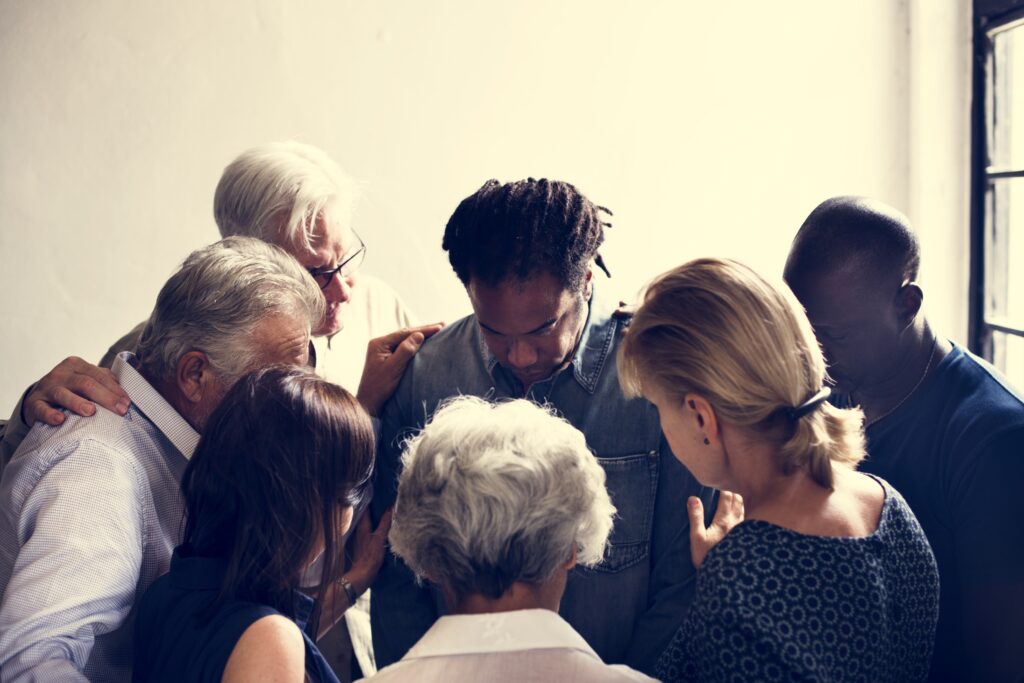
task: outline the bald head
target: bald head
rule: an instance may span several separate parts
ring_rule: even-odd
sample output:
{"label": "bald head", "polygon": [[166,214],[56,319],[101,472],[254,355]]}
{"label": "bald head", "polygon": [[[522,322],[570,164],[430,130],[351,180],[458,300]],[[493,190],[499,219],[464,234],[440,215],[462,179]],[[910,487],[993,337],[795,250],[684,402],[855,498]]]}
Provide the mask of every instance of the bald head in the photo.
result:
{"label": "bald head", "polygon": [[919,245],[906,216],[883,203],[860,197],[836,197],[823,202],[809,215],[795,237],[785,268],[785,279],[804,307],[829,363],[829,374],[842,392],[853,392],[881,385],[898,370],[896,366],[904,356],[900,349],[914,341],[921,322],[918,316],[923,298],[922,289],[915,283],[920,259]]}
{"label": "bald head", "polygon": [[863,197],[842,196],[828,199],[815,208],[806,219],[795,237],[785,267],[785,279],[792,285],[796,281],[823,273],[843,272],[858,279],[865,278],[874,281],[912,281],[917,278],[920,256],[920,247],[907,217],[895,209],[881,202]]}

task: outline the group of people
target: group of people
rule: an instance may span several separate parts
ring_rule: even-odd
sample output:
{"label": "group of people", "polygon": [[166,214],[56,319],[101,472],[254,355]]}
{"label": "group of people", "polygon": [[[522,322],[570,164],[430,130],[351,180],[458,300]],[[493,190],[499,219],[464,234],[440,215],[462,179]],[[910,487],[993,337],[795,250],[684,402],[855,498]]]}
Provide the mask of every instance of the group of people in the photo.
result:
{"label": "group of people", "polygon": [[[0,681],[334,681],[351,673],[331,652],[347,641],[370,680],[787,681],[1020,680],[1024,672],[1024,526],[1016,522],[1016,492],[1024,483],[1024,400],[991,366],[932,330],[923,314],[919,242],[905,217],[879,202],[850,196],[826,200],[800,226],[780,279],[729,259],[694,259],[652,280],[636,308],[613,305],[598,278],[608,270],[600,250],[611,213],[563,181],[488,182],[459,204],[445,227],[441,243],[474,311],[460,322],[418,326],[390,287],[359,272],[367,247],[351,228],[352,183],[322,150],[290,141],[249,149],[226,167],[215,195],[214,215],[223,239],[192,254],[162,288],[150,318],[118,342],[99,368],[70,357],[27,390],[4,428],[0,457]],[[356,616],[369,591],[368,627]]]}

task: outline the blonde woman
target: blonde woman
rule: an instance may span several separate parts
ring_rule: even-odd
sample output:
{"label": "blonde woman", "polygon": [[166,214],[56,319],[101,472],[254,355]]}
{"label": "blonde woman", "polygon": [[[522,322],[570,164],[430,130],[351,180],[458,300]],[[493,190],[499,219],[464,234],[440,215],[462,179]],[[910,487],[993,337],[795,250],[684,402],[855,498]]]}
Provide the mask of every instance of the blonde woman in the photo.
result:
{"label": "blonde woman", "polygon": [[[741,495],[746,517],[699,561],[696,601],[659,663],[658,675],[665,680],[723,680],[906,681],[926,678],[938,611],[938,577],[933,555],[919,524],[901,496],[883,480],[853,471],[864,455],[861,411],[839,409],[828,403],[823,356],[802,308],[784,284],[772,283],[739,262],[702,258],[665,273],[650,285],[633,320],[620,359],[620,375],[627,394],[644,396],[658,407],[662,427],[674,454],[702,483]],[[699,502],[690,498],[691,514],[699,510]]]}

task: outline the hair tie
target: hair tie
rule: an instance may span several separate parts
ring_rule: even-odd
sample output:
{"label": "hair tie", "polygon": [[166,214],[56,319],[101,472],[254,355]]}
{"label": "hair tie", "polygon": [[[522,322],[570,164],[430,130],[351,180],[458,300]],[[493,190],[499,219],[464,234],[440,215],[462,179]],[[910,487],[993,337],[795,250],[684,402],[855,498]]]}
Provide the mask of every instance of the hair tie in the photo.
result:
{"label": "hair tie", "polygon": [[792,408],[787,411],[787,415],[790,421],[794,422],[812,411],[824,402],[830,397],[832,392],[829,387],[824,387],[806,401],[798,406]]}

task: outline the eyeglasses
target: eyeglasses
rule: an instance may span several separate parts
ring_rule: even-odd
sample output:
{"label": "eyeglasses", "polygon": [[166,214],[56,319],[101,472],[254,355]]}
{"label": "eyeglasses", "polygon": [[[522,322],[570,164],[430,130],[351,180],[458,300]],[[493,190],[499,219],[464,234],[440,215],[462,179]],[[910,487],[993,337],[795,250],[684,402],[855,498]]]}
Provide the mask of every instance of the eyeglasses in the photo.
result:
{"label": "eyeglasses", "polygon": [[322,290],[328,287],[336,274],[343,279],[353,275],[361,266],[365,258],[366,252],[366,246],[360,237],[353,231],[359,244],[355,251],[341,261],[336,267],[329,269],[308,269],[310,274]]}

